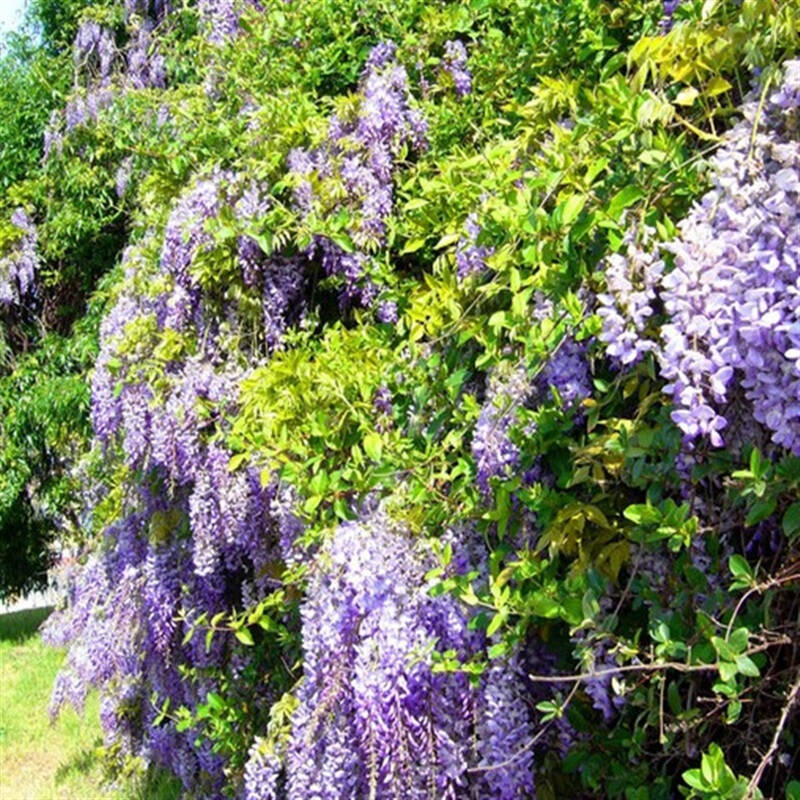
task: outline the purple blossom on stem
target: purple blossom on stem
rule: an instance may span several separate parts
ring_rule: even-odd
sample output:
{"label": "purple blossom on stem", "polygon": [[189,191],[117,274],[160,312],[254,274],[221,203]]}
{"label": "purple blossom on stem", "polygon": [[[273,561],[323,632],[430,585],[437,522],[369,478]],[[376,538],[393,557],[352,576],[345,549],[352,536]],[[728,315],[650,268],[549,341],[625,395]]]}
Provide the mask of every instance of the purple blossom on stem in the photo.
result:
{"label": "purple blossom on stem", "polygon": [[714,185],[680,225],[680,238],[662,247],[674,256],[674,269],[662,278],[660,292],[668,321],[661,329],[662,344],[657,356],[674,404],[673,419],[683,433],[687,446],[704,437],[715,447],[723,445],[722,431],[729,425],[723,411],[736,382],[743,390],[756,420],[772,432],[772,441],[800,455],[800,292],[797,287],[800,272],[800,149],[788,125],[787,114],[794,112],[800,62],[786,62],[784,81],[758,118],[755,98],[744,104],[745,120],[730,131],[712,159]]}
{"label": "purple blossom on stem", "polygon": [[392,301],[384,301],[379,304],[376,312],[376,316],[379,322],[385,324],[395,324],[398,320],[398,308],[396,302]]}
{"label": "purple blossom on stem", "polygon": [[599,338],[606,346],[606,354],[620,366],[627,366],[640,360],[644,354],[655,350],[655,343],[644,335],[645,329],[652,315],[657,286],[663,273],[664,263],[635,244],[635,229],[626,236],[627,255],[613,254],[608,257],[604,273],[606,292],[596,295],[601,307],[597,312],[604,323]]}
{"label": "purple blossom on stem", "polygon": [[248,760],[245,766],[244,783],[244,800],[277,800],[277,786],[278,778],[282,768],[281,760],[274,754],[266,751],[264,743],[257,738],[248,754]]}
{"label": "purple blossom on stem", "polygon": [[[429,646],[435,640],[466,658],[483,644],[481,635],[468,629],[465,609],[451,596],[430,597],[423,579],[431,557],[380,509],[364,514],[362,521],[341,523],[312,564],[307,597],[302,606],[304,670],[286,758],[287,798],[359,796],[427,798],[435,787],[436,797],[455,798],[469,792],[472,734],[474,729],[483,763],[495,758],[503,744],[520,741],[528,732],[527,714],[519,702],[522,690],[517,673],[511,669],[486,680],[483,693],[471,687],[464,674],[433,672]],[[492,797],[512,797],[532,781],[530,763],[523,758],[514,770],[498,768],[490,778],[480,778]],[[463,561],[464,552],[456,552],[455,563]],[[376,571],[373,564],[382,563],[384,568]]]}
{"label": "purple blossom on stem", "polygon": [[673,16],[678,7],[682,4],[683,0],[663,0],[663,15],[659,23],[659,28],[662,34],[666,34],[672,29],[673,23]]}
{"label": "purple blossom on stem", "polygon": [[39,267],[39,260],[37,248],[37,234],[35,226],[25,210],[21,206],[12,213],[11,223],[22,234],[12,245],[11,251],[0,258],[0,309],[21,303],[33,290],[35,277]]}
{"label": "purple blossom on stem", "polygon": [[490,494],[490,479],[509,477],[519,464],[520,450],[510,437],[510,430],[516,421],[518,410],[531,395],[532,387],[525,366],[520,366],[507,377],[495,373],[490,376],[485,399],[474,431],[472,443],[472,454],[475,460],[478,485],[485,496]]}
{"label": "purple blossom on stem", "polygon": [[486,259],[495,252],[493,248],[476,244],[482,229],[477,220],[477,214],[473,213],[468,216],[464,227],[465,233],[459,240],[456,247],[456,261],[458,278],[463,281],[470,276],[482,274],[486,269]]}
{"label": "purple blossom on stem", "polygon": [[459,97],[464,97],[472,91],[472,77],[467,67],[467,52],[463,43],[459,40],[448,40],[444,46],[444,55],[442,65],[443,69],[451,76],[454,86]]}
{"label": "purple blossom on stem", "polygon": [[[294,180],[294,197],[297,208],[305,215],[315,211],[323,218],[333,217],[343,209],[349,210],[352,221],[346,230],[358,250],[347,253],[331,241],[317,237],[308,254],[321,251],[325,274],[341,278],[340,301],[343,309],[354,305],[369,306],[379,293],[371,285],[365,270],[366,253],[385,244],[387,220],[393,209],[393,177],[396,160],[407,143],[421,150],[425,145],[425,120],[411,104],[406,71],[396,60],[395,45],[389,41],[376,46],[370,54],[360,79],[358,104],[353,114],[345,120],[334,114],[330,120],[327,138],[320,146],[310,151],[294,149],[288,157],[289,173]],[[346,191],[346,200],[323,206],[322,198],[330,194],[318,190],[319,184],[328,181],[340,183]]]}

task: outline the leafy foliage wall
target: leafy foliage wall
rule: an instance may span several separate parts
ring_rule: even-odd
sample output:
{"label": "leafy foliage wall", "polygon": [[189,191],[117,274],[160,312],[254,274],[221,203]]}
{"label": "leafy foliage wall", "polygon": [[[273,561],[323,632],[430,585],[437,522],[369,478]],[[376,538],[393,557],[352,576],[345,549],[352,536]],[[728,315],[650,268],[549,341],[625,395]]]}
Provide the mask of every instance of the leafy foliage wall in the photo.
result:
{"label": "leafy foliage wall", "polygon": [[458,3],[291,0],[48,4],[32,7],[44,39],[6,61],[23,93],[26,80],[45,98],[32,117],[11,120],[0,230],[2,586],[12,593],[43,574],[49,539],[59,539],[64,604],[48,623],[47,638],[70,649],[53,694],[52,712],[100,687],[107,754],[119,769],[168,769],[190,797],[323,798],[797,797],[800,679],[797,655],[800,506],[800,205],[800,7],[796,1],[486,0]]}

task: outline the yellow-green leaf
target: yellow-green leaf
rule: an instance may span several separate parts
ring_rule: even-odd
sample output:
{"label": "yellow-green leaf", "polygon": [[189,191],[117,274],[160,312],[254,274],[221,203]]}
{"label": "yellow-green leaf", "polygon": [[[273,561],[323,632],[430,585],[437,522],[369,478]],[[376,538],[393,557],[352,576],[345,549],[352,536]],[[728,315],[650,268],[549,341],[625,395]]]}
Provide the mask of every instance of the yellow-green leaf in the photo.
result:
{"label": "yellow-green leaf", "polygon": [[382,455],[383,443],[381,438],[376,432],[371,432],[366,435],[363,441],[363,449],[373,461],[379,461]]}
{"label": "yellow-green leaf", "polygon": [[691,86],[687,86],[682,89],[675,98],[674,103],[683,106],[691,106],[699,96],[700,94],[697,89]]}

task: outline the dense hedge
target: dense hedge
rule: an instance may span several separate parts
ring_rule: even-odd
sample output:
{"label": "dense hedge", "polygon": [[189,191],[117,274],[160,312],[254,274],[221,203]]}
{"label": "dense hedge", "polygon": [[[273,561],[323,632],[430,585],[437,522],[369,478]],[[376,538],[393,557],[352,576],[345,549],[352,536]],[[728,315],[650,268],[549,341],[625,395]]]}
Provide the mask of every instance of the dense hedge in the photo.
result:
{"label": "dense hedge", "polygon": [[[100,686],[107,755],[119,769],[171,770],[189,798],[727,798],[800,796],[800,662],[797,657],[800,506],[800,35],[798,1],[474,0],[470,3],[339,0],[152,2],[74,4],[73,89],[40,129],[44,160],[5,187],[0,235],[0,315],[2,321],[0,526],[32,555],[15,575],[44,568],[43,538],[58,534],[65,599],[45,635],[70,649],[53,694],[53,712]],[[30,58],[61,58],[68,27],[49,4],[34,6],[50,43]]]}

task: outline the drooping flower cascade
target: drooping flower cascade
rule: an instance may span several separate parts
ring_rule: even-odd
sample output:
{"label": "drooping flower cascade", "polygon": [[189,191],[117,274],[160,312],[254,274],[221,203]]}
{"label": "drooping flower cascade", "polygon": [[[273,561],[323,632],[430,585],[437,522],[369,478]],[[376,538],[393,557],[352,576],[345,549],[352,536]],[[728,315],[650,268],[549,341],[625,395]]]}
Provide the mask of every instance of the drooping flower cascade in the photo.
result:
{"label": "drooping flower cascade", "polygon": [[640,360],[646,352],[653,352],[656,348],[656,343],[645,335],[645,330],[654,313],[653,305],[659,283],[663,273],[664,263],[653,254],[636,245],[634,229],[626,234],[626,255],[613,254],[607,258],[604,274],[606,291],[596,296],[601,306],[597,312],[603,322],[603,327],[598,339],[606,345],[606,354],[619,366],[627,366]]}
{"label": "drooping flower cascade", "polygon": [[590,368],[587,358],[588,348],[586,343],[576,341],[571,335],[567,335],[561,341],[552,354],[548,357],[535,379],[534,384],[538,403],[552,402],[552,394],[554,389],[560,401],[560,409],[568,415],[580,420],[580,406],[583,400],[589,397],[592,391]]}
{"label": "drooping flower cascade", "polygon": [[[725,143],[712,157],[713,187],[679,225],[680,238],[661,247],[674,258],[674,268],[667,273],[662,264],[630,247],[627,260],[619,257],[611,262],[610,296],[604,300],[604,339],[613,357],[632,361],[651,345],[632,343],[632,333],[641,331],[649,314],[652,288],[663,269],[658,287],[666,318],[656,350],[662,375],[668,380],[665,391],[673,396],[672,418],[682,431],[688,447],[701,437],[717,447],[723,444],[722,432],[728,424],[724,411],[734,386],[741,386],[756,420],[772,432],[772,441],[800,455],[800,147],[797,110],[800,106],[800,61],[787,62],[782,84],[768,95],[761,114],[754,95],[743,107],[744,120],[725,135]],[[628,275],[643,273],[644,289],[628,297],[623,323],[619,299]]]}
{"label": "drooping flower cascade", "polygon": [[36,273],[39,265],[37,250],[37,234],[35,226],[25,210],[20,207],[12,213],[11,224],[22,233],[12,246],[11,251],[0,259],[0,309],[18,304],[29,294],[33,287]]}
{"label": "drooping flower cascade", "polygon": [[344,309],[354,305],[371,306],[379,291],[370,276],[370,259],[367,254],[384,245],[387,220],[393,208],[393,177],[396,161],[408,144],[419,150],[425,147],[426,123],[420,112],[412,106],[406,70],[396,59],[394,43],[386,42],[372,49],[361,77],[359,94],[347,114],[331,116],[326,140],[314,150],[295,150],[290,154],[289,167],[295,182],[295,203],[302,213],[330,220],[345,211],[349,217],[347,231],[356,249],[349,253],[327,236],[317,236],[309,252],[310,257],[320,255],[325,274],[337,278],[340,289],[340,303]]}
{"label": "drooping flower cascade", "polygon": [[494,252],[492,247],[477,244],[482,229],[477,219],[477,214],[473,213],[468,216],[464,226],[464,234],[459,240],[456,247],[456,259],[457,275],[460,281],[472,275],[481,275],[486,269],[486,259]]}
{"label": "drooping flower cascade", "polygon": [[[178,773],[187,789],[216,798],[224,782],[225,760],[197,741],[197,729],[179,730],[172,720],[154,724],[161,704],[196,709],[217,686],[216,677],[194,683],[182,674],[188,668],[237,669],[237,675],[250,668],[250,651],[224,632],[215,636],[207,652],[202,635],[182,642],[194,619],[251,603],[270,591],[268,566],[280,557],[274,513],[281,501],[261,485],[258,469],[229,470],[231,454],[224,445],[225,421],[236,405],[238,380],[248,368],[280,345],[281,332],[303,314],[305,279],[302,265],[287,258],[272,261],[249,245],[246,231],[265,207],[258,187],[231,174],[218,172],[198,181],[177,201],[165,229],[161,248],[148,237],[125,253],[125,284],[101,329],[101,349],[92,383],[92,417],[98,444],[114,453],[119,445],[128,473],[120,521],[105,529],[103,550],[77,576],[76,600],[50,623],[50,639],[71,643],[66,666],[56,688],[54,711],[65,700],[79,703],[90,684],[103,689],[103,721],[108,741],[149,762],[163,764]],[[249,317],[227,294],[228,282],[220,289],[201,285],[196,266],[217,245],[208,227],[226,207],[244,231],[230,243],[231,279],[251,298]],[[264,709],[273,701],[266,682],[245,683]],[[253,301],[261,300],[262,314],[252,314]]]}
{"label": "drooping flower cascade", "polygon": [[533,389],[524,364],[505,379],[498,374],[491,375],[488,381],[486,396],[474,431],[472,443],[472,455],[475,460],[478,485],[485,494],[489,494],[491,478],[508,478],[519,465],[520,457],[520,447],[510,438],[510,429],[517,421],[517,410],[526,403]]}
{"label": "drooping flower cascade", "polygon": [[534,408],[554,403],[553,389],[561,400],[561,411],[577,420],[579,404],[591,394],[591,380],[585,345],[576,342],[571,335],[566,335],[540,368],[532,380],[524,363],[509,372],[495,372],[489,376],[485,399],[473,434],[472,455],[475,460],[478,486],[484,494],[490,494],[491,478],[509,478],[520,465],[521,447],[511,438],[511,431],[518,422],[518,411],[524,407]]}
{"label": "drooping flower cascade", "polygon": [[82,87],[69,97],[62,111],[54,110],[43,136],[44,160],[48,159],[52,153],[62,154],[65,132],[70,133],[98,121],[100,113],[112,104],[119,90],[162,89],[167,85],[166,60],[153,33],[156,27],[172,10],[171,2],[159,0],[153,3],[142,0],[125,0],[123,7],[125,19],[128,24],[128,40],[124,48],[118,46],[114,31],[92,19],[84,20],[77,32],[73,47],[76,83]]}
{"label": "drooping flower cascade", "polygon": [[153,36],[154,20],[146,18],[133,34],[129,43],[126,56],[126,81],[134,89],[158,88],[163,89],[167,85],[166,65],[164,57],[159,51]]}
{"label": "drooping flower cascade", "polygon": [[666,34],[672,29],[674,22],[673,17],[675,12],[678,8],[682,4],[683,0],[663,0],[663,14],[659,22],[659,29],[662,34]]}
{"label": "drooping flower cascade", "polygon": [[472,92],[472,76],[467,67],[467,53],[465,45],[459,40],[448,40],[444,46],[444,54],[441,67],[452,77],[453,84],[459,97],[463,97]]}
{"label": "drooping flower cascade", "polygon": [[[451,596],[430,597],[423,576],[435,562],[421,541],[415,541],[381,509],[364,512],[362,521],[341,523],[311,564],[309,586],[301,610],[303,628],[304,670],[285,758],[286,797],[292,800],[311,798],[458,798],[477,790],[480,797],[506,799],[523,796],[532,784],[530,753],[508,762],[509,748],[521,748],[532,736],[531,721],[522,698],[521,672],[504,663],[488,673],[478,688],[472,687],[464,674],[433,671],[431,647],[452,650],[467,659],[484,646],[483,635],[469,629],[466,608]],[[275,796],[278,777],[274,763],[261,747],[254,748],[247,770],[249,800],[264,800]],[[454,561],[466,561],[463,552]]]}
{"label": "drooping flower cascade", "polygon": [[172,0],[123,0],[123,8],[126,20],[136,15],[145,20],[150,15],[154,22],[158,22],[165,18],[172,10]]}
{"label": "drooping flower cascade", "polygon": [[[113,30],[93,20],[85,20],[78,29],[73,46],[75,73],[83,88],[70,97],[64,107],[63,118],[67,132],[72,132],[92,122],[97,122],[99,113],[113,102],[114,95],[111,86],[114,69],[118,59],[118,51]],[[44,136],[45,159],[54,147],[59,151],[62,145],[61,114],[54,112]]]}
{"label": "drooping flower cascade", "polygon": [[275,753],[267,751],[267,744],[258,736],[249,751],[244,777],[244,800],[276,800],[279,796],[279,785],[282,768],[281,760]]}
{"label": "drooping flower cascade", "polygon": [[77,73],[86,72],[90,82],[98,82],[104,86],[110,84],[112,68],[117,52],[113,31],[94,20],[87,20],[82,23],[77,32],[74,44],[74,60]]}
{"label": "drooping flower cascade", "polygon": [[587,641],[586,632],[581,630],[572,639],[578,646],[577,650],[582,652],[585,671],[589,673],[606,673],[586,680],[583,688],[592,702],[592,706],[601,713],[606,724],[612,722],[618,712],[625,704],[625,696],[614,691],[612,678],[616,677],[610,671],[616,669],[619,664],[614,654],[609,652],[609,644],[607,640]]}
{"label": "drooping flower cascade", "polygon": [[201,14],[206,26],[206,34],[209,41],[219,45],[239,32],[239,22],[243,9],[248,5],[262,11],[262,4],[257,0],[200,0],[199,6]]}

